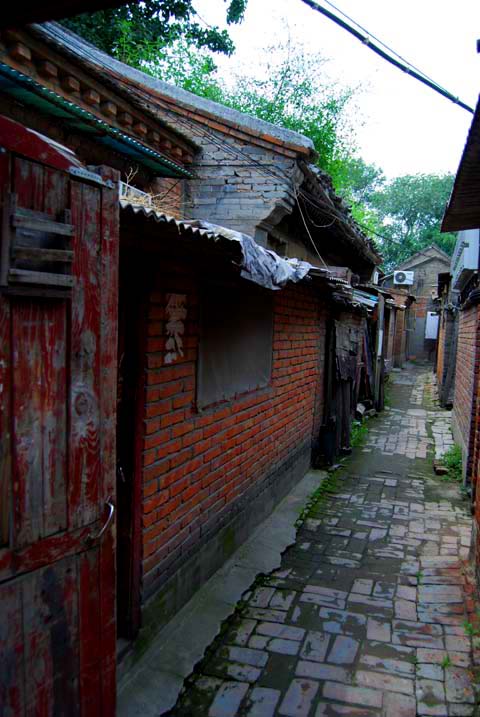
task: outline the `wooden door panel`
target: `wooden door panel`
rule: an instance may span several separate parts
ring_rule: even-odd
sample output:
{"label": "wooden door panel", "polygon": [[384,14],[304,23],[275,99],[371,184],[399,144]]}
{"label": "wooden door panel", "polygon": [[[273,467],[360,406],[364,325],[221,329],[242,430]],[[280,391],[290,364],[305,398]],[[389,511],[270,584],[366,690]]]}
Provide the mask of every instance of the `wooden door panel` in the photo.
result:
{"label": "wooden door panel", "polygon": [[67,362],[66,305],[65,301],[46,301],[27,299],[14,299],[11,305],[12,339],[12,379],[13,385],[12,410],[14,418],[13,452],[13,467],[15,522],[13,545],[21,547],[66,529],[67,525],[66,485],[67,481],[66,454],[67,423],[66,418],[66,366]]}
{"label": "wooden door panel", "polygon": [[44,177],[45,169],[43,165],[36,162],[32,162],[22,158],[15,158],[14,162],[13,181],[13,191],[17,194],[19,206],[28,209],[39,211],[43,211],[44,207]]}
{"label": "wooden door panel", "polygon": [[101,256],[100,252],[101,226],[100,220],[101,194],[98,188],[72,182],[72,222],[75,228],[73,273],[75,277],[72,301],[71,336],[71,385],[70,418],[71,432],[70,445],[71,477],[69,488],[70,523],[73,528],[95,521],[99,515],[100,457],[100,347],[101,275]]}
{"label": "wooden door panel", "polygon": [[64,210],[70,207],[70,202],[69,191],[70,191],[68,178],[64,173],[45,167],[44,172],[44,194],[43,211],[56,219]]}
{"label": "wooden door panel", "polygon": [[26,705],[25,714],[29,717],[43,717],[49,715],[62,715],[76,717],[79,713],[78,674],[78,595],[77,558],[73,556],[30,574],[22,578],[23,629],[25,644],[25,685]]}
{"label": "wooden door panel", "polygon": [[80,595],[79,608],[80,629],[82,636],[80,647],[80,667],[79,671],[81,700],[84,707],[85,714],[94,717],[101,715],[102,673],[101,655],[99,647],[101,642],[102,626],[101,621],[100,598],[98,589],[100,574],[100,561],[99,550],[95,549],[83,554],[79,557]]}
{"label": "wooden door panel", "polygon": [[10,507],[11,483],[11,437],[10,404],[11,373],[10,368],[10,302],[0,295],[0,549],[8,545],[9,540],[11,511]]}
{"label": "wooden door panel", "polygon": [[0,717],[49,717],[54,715],[114,717],[116,669],[114,523],[101,532],[108,514],[104,502],[115,500],[115,465],[118,219],[117,174],[110,169],[104,174],[113,184],[87,183],[42,163],[4,153],[0,158],[0,198],[5,236],[9,236],[10,194],[16,194],[16,206],[48,214],[58,222],[66,210],[71,214],[65,222],[74,226],[71,294],[22,290],[8,286],[0,291]]}
{"label": "wooden door panel", "polygon": [[21,586],[19,580],[5,585],[0,585],[0,603],[1,607],[0,634],[0,714],[4,717],[16,717],[24,714],[24,707],[25,695],[23,673],[24,675],[24,648],[22,618],[22,599]]}

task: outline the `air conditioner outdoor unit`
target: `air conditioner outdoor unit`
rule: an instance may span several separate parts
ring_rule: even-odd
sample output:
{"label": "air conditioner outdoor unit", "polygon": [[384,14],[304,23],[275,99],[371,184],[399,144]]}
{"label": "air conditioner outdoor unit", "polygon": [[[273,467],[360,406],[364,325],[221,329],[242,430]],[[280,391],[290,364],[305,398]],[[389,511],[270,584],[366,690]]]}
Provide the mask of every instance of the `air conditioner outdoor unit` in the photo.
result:
{"label": "air conditioner outdoor unit", "polygon": [[394,285],[407,285],[411,286],[414,282],[414,271],[406,271],[398,270],[394,272]]}
{"label": "air conditioner outdoor unit", "polygon": [[479,267],[479,247],[480,229],[473,229],[460,231],[457,236],[457,240],[451,262],[450,272],[452,276],[452,289],[461,291],[468,281],[474,272],[478,271]]}

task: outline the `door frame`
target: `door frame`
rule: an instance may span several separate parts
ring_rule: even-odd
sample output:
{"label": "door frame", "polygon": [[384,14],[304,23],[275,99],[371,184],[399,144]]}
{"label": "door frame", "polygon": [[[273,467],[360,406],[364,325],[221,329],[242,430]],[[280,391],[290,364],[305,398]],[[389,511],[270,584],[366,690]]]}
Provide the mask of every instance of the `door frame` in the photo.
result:
{"label": "door frame", "polygon": [[[128,516],[131,537],[128,556],[122,557],[129,562],[129,581],[123,587],[129,590],[128,612],[123,627],[126,633],[118,636],[131,640],[137,636],[141,626],[141,593],[143,534],[142,528],[143,478],[144,425],[146,406],[145,394],[146,390],[146,344],[148,336],[148,291],[138,275],[141,268],[145,273],[145,265],[136,258],[122,258],[122,245],[120,245],[120,253],[119,308],[123,301],[133,301],[135,305],[129,316],[134,316],[135,329],[131,340],[133,345],[130,350],[135,351],[133,375],[134,384],[133,435],[128,449],[131,453],[132,459],[131,492],[131,510]],[[117,516],[117,526],[126,516],[121,514],[121,506]],[[123,262],[128,265],[128,270],[122,272]],[[124,280],[127,272],[133,280]],[[129,321],[122,316],[118,318],[120,322]],[[119,329],[119,336],[125,329],[123,324]],[[128,254],[130,249],[124,247],[124,252]],[[117,463],[119,460],[119,452],[117,444]],[[117,578],[117,589],[121,587]]]}

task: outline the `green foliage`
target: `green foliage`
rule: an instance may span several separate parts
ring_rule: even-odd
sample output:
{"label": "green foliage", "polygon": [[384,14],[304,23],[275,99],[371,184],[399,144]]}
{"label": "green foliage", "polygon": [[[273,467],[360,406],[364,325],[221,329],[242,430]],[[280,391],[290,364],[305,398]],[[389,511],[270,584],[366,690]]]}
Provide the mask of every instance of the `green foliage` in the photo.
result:
{"label": "green foliage", "polygon": [[474,637],[479,635],[480,634],[480,630],[475,625],[468,621],[465,621],[463,624],[464,629],[466,634],[470,637]]}
{"label": "green foliage", "polygon": [[368,204],[381,220],[380,232],[385,238],[381,240],[379,248],[384,258],[384,269],[390,271],[413,254],[433,244],[437,245],[448,254],[452,253],[455,243],[456,235],[440,233],[440,226],[443,215],[453,184],[453,176],[449,174],[442,175],[430,174],[418,174],[401,176],[389,181],[366,198]]}
{"label": "green foliage", "polygon": [[[353,131],[348,110],[355,93],[350,89],[343,89],[327,81],[322,69],[325,61],[320,55],[308,56],[299,46],[281,45],[265,50],[266,61],[257,63],[254,75],[249,72],[236,74],[233,82],[229,83],[219,77],[215,63],[208,52],[194,48],[189,41],[184,39],[159,50],[154,58],[148,55],[139,63],[142,70],[156,77],[201,96],[250,115],[308,136],[312,141],[318,156],[318,165],[332,176],[335,186],[345,186],[355,183],[355,188],[351,193],[366,191],[366,180],[361,171],[361,160],[351,160],[351,169],[346,170],[346,162],[350,160],[354,148]],[[368,173],[367,164],[365,168],[364,174]]]}
{"label": "green foliage", "polygon": [[384,385],[384,406],[387,407],[391,407],[392,405],[392,386],[389,375],[388,374],[385,378]]}
{"label": "green foliage", "polygon": [[445,453],[442,459],[442,462],[448,470],[448,474],[444,478],[445,480],[449,480],[457,482],[462,482],[463,478],[462,465],[462,454],[461,449],[458,445],[454,445]]}
{"label": "green foliage", "polygon": [[368,426],[366,422],[358,421],[353,421],[352,424],[350,436],[350,443],[352,447],[358,447],[363,445],[368,433]]}
{"label": "green foliage", "polygon": [[[184,37],[192,46],[209,48],[213,52],[232,54],[234,46],[226,30],[221,30],[217,27],[204,27],[200,22],[191,0],[145,0],[140,3],[132,2],[117,8],[88,13],[64,20],[63,24],[104,51],[133,66],[140,67],[143,62],[154,60],[158,51]],[[242,21],[248,0],[229,0],[226,10],[226,20],[229,25]]]}
{"label": "green foliage", "polygon": [[256,76],[238,76],[235,89],[227,93],[226,103],[233,108],[272,123],[300,133],[311,139],[318,155],[318,165],[332,176],[335,185],[339,183],[344,162],[353,150],[353,131],[348,110],[354,93],[351,89],[342,89],[329,82],[322,70],[326,60],[318,55],[307,55],[301,47],[287,45],[266,49],[268,60],[258,65]]}
{"label": "green foliage", "polygon": [[[103,50],[132,66],[193,93],[264,120],[303,134],[312,140],[318,157],[317,165],[331,176],[335,189],[351,206],[353,217],[375,241],[384,258],[384,268],[389,271],[412,254],[434,243],[450,254],[456,241],[452,234],[440,234],[440,222],[452,185],[452,175],[409,175],[387,181],[381,169],[357,157],[354,127],[356,89],[343,88],[329,80],[325,71],[326,58],[305,53],[302,47],[288,43],[264,50],[263,59],[256,58],[255,66],[227,81],[219,76],[212,52],[231,54],[234,48],[227,31],[205,26],[196,13],[191,0],[146,0],[141,3],[130,3],[122,7],[79,16],[65,20],[64,24]],[[248,0],[224,0],[228,25],[242,20]]]}
{"label": "green foliage", "polygon": [[221,103],[225,103],[225,88],[222,82],[217,77],[217,67],[212,57],[208,52],[200,51],[183,38],[170,46],[166,46],[159,50],[153,60],[149,61],[143,60],[141,64],[142,71],[150,75],[207,99]]}

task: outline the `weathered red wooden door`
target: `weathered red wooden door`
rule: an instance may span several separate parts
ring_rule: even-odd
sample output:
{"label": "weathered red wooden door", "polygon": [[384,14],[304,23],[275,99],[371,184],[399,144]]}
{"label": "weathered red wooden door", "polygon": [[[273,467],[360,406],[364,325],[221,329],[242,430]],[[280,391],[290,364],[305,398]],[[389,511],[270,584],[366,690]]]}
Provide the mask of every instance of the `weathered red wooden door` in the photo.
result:
{"label": "weathered red wooden door", "polygon": [[[110,520],[115,501],[115,428],[118,207],[114,181],[98,182],[71,174],[72,157],[37,135],[24,138],[17,126],[14,140],[10,134],[11,122],[0,119],[0,144],[8,149],[0,154],[0,188],[2,204],[3,257],[26,257],[32,266],[39,252],[51,269],[36,287],[29,270],[11,271],[0,290],[0,716],[38,716],[113,715],[115,711],[115,607],[114,520]],[[60,261],[64,277],[56,290],[50,286]],[[37,248],[29,253],[21,243],[31,238]],[[71,232],[67,251],[61,237]]]}

